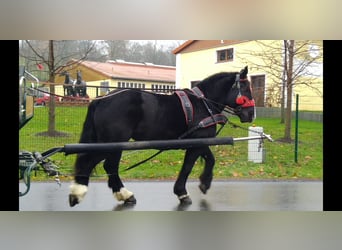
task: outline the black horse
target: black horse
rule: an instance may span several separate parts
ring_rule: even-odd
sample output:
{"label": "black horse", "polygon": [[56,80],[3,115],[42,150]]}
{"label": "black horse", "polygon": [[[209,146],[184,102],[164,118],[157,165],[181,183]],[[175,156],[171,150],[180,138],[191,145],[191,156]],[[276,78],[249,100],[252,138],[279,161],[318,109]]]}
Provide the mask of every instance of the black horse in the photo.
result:
{"label": "black horse", "polygon": [[81,71],[78,70],[77,73],[77,77],[76,82],[74,87],[75,91],[75,95],[78,96],[83,97],[87,97],[86,89],[86,85],[85,81],[82,80],[82,76]]}
{"label": "black horse", "polygon": [[66,71],[64,71],[59,75],[61,76],[65,76],[64,87],[63,85],[64,91],[64,96],[75,96],[76,94],[74,88],[75,80],[74,80],[70,77],[70,73]]}
{"label": "black horse", "polygon": [[[155,94],[150,92],[131,89],[122,89],[111,92],[105,96],[94,100],[90,103],[79,143],[125,142],[131,139],[138,140],[165,140],[185,138],[202,138],[215,137],[217,132],[216,128],[218,123],[226,123],[226,117],[220,112],[227,110],[238,116],[242,123],[253,121],[255,114],[254,102],[251,91],[250,83],[247,78],[248,68],[246,67],[239,72],[223,72],[212,75],[201,81],[192,89],[185,89],[170,95]],[[119,176],[118,169],[122,151],[116,151],[112,153],[79,153],[76,157],[74,183],[70,186],[69,205],[73,206],[81,202],[87,191],[91,172],[98,163],[104,160],[104,168],[108,176],[108,184],[118,201],[122,201],[126,204],[135,204],[136,200],[133,193],[125,188]],[[201,156],[205,161],[204,169],[199,178],[200,182],[199,188],[205,194],[210,187],[213,177],[213,168],[216,160],[208,145],[186,149],[184,161],[173,189],[181,204],[191,204],[191,200],[185,186],[189,175],[197,159]]]}

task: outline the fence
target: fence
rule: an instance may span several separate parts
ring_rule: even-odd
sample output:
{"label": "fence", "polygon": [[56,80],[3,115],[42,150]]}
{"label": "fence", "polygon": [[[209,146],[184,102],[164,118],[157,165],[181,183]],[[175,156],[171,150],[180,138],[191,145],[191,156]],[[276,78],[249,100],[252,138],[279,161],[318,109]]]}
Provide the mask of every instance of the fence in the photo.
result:
{"label": "fence", "polygon": [[[254,125],[263,128],[264,133],[271,135],[275,142],[270,142],[266,140],[260,141],[255,149],[256,153],[263,152],[263,162],[255,163],[248,160],[248,141],[235,142],[233,146],[226,145],[210,146],[216,159],[214,174],[216,178],[295,178],[299,177],[308,178],[320,178],[322,174],[322,160],[323,156],[322,149],[323,143],[322,135],[323,118],[321,113],[299,111],[299,164],[294,164],[294,143],[284,143],[279,140],[284,134],[284,124],[280,124],[280,108],[262,108],[256,107],[257,118]],[[19,131],[19,150],[44,152],[54,147],[77,143],[78,142],[87,110],[87,102],[81,105],[56,105],[55,116],[55,126],[57,131],[54,137],[45,136],[48,126],[48,106],[35,107],[35,116],[28,124]],[[135,169],[122,173],[125,178],[162,178],[166,175],[170,178],[176,177],[184,156],[184,150],[168,150]],[[229,122],[221,131],[219,136],[227,136],[235,138],[248,136],[251,124],[241,124],[237,117],[229,116]],[[122,170],[151,156],[156,150],[124,151],[121,161]],[[60,172],[65,174],[65,179],[72,175],[72,168],[76,155],[56,154],[50,158],[60,168]],[[202,161],[198,159],[196,163],[190,178],[198,178],[203,168],[201,167]],[[100,165],[94,170],[94,176],[104,176],[104,171]],[[157,166],[164,166],[163,174],[155,170]],[[294,138],[294,124],[291,132]]]}
{"label": "fence", "polygon": [[[272,108],[256,107],[256,112],[258,117],[269,118],[280,118],[281,116],[281,109],[279,108]],[[319,122],[323,122],[323,112],[301,111],[300,110],[298,114],[299,116],[299,120],[314,121]],[[295,116],[295,112],[297,111],[292,111],[292,117],[294,120]]]}

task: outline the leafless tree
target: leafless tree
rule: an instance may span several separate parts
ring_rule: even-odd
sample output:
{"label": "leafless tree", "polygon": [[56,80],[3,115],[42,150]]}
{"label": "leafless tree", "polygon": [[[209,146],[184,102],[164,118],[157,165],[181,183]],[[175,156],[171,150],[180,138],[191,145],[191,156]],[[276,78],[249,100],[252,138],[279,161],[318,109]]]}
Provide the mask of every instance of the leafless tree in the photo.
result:
{"label": "leafless tree", "polygon": [[[25,67],[32,72],[36,72],[39,79],[44,80],[50,83],[55,83],[55,74],[68,64],[68,69],[72,68],[73,65],[77,66],[77,64],[84,60],[100,61],[121,59],[132,62],[150,62],[155,64],[168,65],[175,65],[175,57],[170,51],[180,44],[177,41],[166,50],[161,46],[157,46],[157,41],[149,41],[145,44],[128,40],[101,41],[89,40],[52,40],[46,41],[30,40],[20,41],[19,55],[21,60],[24,59]],[[47,136],[55,136],[60,134],[55,127],[55,99],[50,97],[49,108],[49,115]],[[55,88],[53,84],[49,84],[51,96],[55,94]],[[70,64],[71,59],[75,60]]]}
{"label": "leafless tree", "polygon": [[129,42],[128,40],[105,40],[104,43],[106,47],[107,53],[106,51],[107,57],[107,59],[112,60],[118,60],[116,59],[126,60]]}
{"label": "leafless tree", "polygon": [[103,42],[106,46],[107,52],[107,58],[111,60],[115,60],[119,59],[130,62],[135,62],[140,63],[147,62],[160,65],[164,65],[175,66],[176,62],[176,57],[171,51],[180,45],[181,41],[169,41],[169,45],[163,43],[163,41],[155,40],[146,41],[118,40],[107,40]]}
{"label": "leafless tree", "polygon": [[[69,41],[56,41],[52,40],[46,41],[35,41],[25,40],[26,48],[23,44],[22,50],[19,50],[19,55],[27,60],[27,65],[37,65],[40,69],[46,73],[48,77],[47,81],[50,83],[54,83],[56,72],[65,66],[72,58],[77,60],[72,64],[76,65],[81,61],[86,59],[94,49],[96,44],[95,40],[91,42]],[[42,134],[49,136],[59,136],[61,133],[56,130],[55,123],[55,98],[50,98],[49,100],[48,131]],[[50,95],[54,97],[55,91],[55,85],[53,84],[49,84],[50,90]],[[71,44],[76,42],[78,42],[77,50]],[[69,64],[68,67],[73,66]]]}
{"label": "leafless tree", "polygon": [[[317,86],[317,80],[320,76],[321,72],[317,68],[323,61],[323,42],[315,40],[278,40],[273,42],[258,40],[256,42],[257,49],[246,51],[238,55],[242,61],[258,71],[266,72],[274,81],[274,86],[268,86],[267,92],[267,96],[277,97],[278,100],[271,100],[280,104],[281,110],[281,123],[285,122],[284,141],[291,142],[291,127],[293,95],[293,90],[295,86],[303,85],[315,91],[320,96],[324,95]],[[252,58],[251,60],[246,58]]]}

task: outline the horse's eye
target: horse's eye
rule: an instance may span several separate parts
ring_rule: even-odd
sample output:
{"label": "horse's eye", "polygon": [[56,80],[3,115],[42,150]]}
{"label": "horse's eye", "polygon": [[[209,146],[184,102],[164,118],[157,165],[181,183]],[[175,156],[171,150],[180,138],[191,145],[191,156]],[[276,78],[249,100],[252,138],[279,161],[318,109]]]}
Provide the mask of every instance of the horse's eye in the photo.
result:
{"label": "horse's eye", "polygon": [[242,107],[241,106],[237,106],[235,109],[235,113],[238,114],[242,112]]}

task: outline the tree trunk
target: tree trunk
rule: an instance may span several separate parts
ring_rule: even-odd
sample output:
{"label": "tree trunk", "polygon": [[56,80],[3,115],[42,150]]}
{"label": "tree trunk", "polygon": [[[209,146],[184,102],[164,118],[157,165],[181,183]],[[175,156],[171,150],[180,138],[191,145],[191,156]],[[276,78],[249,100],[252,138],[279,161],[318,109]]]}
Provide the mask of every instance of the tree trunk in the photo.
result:
{"label": "tree trunk", "polygon": [[[55,136],[56,133],[55,124],[55,85],[51,84],[50,87],[50,94],[48,118],[48,135],[51,136]],[[53,84],[55,79],[54,74],[54,49],[53,42],[51,39],[49,42],[49,56],[48,60],[49,72],[50,72],[49,77],[49,82]]]}
{"label": "tree trunk", "polygon": [[285,119],[285,129],[284,140],[291,142],[291,135],[292,105],[292,96],[293,82],[292,84],[293,78],[293,70],[294,50],[294,40],[290,40],[289,42],[288,51],[288,63],[287,78],[286,83],[287,97],[287,101]]}
{"label": "tree trunk", "polygon": [[283,60],[284,68],[282,74],[282,78],[281,95],[281,119],[280,123],[283,124],[284,124],[285,120],[285,99],[286,83],[287,65],[287,40],[284,40],[284,62]]}

